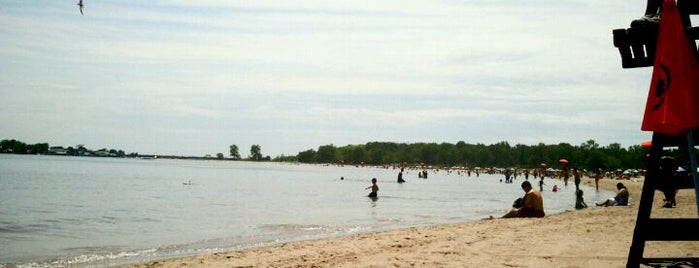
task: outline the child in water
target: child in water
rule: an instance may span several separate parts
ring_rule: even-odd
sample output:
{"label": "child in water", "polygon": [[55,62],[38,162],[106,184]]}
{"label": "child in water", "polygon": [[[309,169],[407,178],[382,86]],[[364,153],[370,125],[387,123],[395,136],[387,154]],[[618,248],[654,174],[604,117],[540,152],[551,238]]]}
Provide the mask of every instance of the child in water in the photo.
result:
{"label": "child in water", "polygon": [[367,189],[371,189],[371,193],[368,196],[368,197],[373,198],[378,198],[377,193],[379,189],[378,185],[377,184],[377,180],[376,178],[372,178],[371,183],[372,181],[372,185],[366,188]]}
{"label": "child in water", "polygon": [[576,209],[580,209],[587,208],[587,204],[584,201],[583,195],[583,191],[581,190],[576,190],[576,200],[575,207]]}

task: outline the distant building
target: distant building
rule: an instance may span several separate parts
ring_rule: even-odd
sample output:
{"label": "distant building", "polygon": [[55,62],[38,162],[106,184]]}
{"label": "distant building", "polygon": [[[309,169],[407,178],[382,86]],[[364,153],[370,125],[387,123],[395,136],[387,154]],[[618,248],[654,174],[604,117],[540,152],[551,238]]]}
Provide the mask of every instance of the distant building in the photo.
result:
{"label": "distant building", "polygon": [[46,154],[53,155],[66,155],[68,154],[68,150],[67,149],[62,147],[63,146],[53,146],[49,148],[49,149],[46,153]]}

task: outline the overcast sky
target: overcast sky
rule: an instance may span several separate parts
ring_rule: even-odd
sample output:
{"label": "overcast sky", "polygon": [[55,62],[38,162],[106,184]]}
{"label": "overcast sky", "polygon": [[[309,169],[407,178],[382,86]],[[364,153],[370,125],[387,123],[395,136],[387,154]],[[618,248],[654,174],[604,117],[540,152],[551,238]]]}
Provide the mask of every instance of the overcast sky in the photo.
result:
{"label": "overcast sky", "polygon": [[237,144],[243,156],[248,156],[251,144],[259,144],[265,156],[291,155],[329,143],[338,146],[376,141],[401,142],[496,143],[502,141],[525,145],[569,143],[577,146],[591,138],[603,146],[619,142],[624,148],[650,139],[651,134],[640,130],[652,68],[622,69],[618,52],[612,43],[611,29],[625,28],[644,13],[645,0],[547,0],[315,1],[150,0],[142,1],[85,1],[84,17],[79,11],[76,0],[29,1],[0,0],[0,138],[67,146],[82,144],[91,149],[114,148],[130,152],[184,155],[227,154],[229,144]]}

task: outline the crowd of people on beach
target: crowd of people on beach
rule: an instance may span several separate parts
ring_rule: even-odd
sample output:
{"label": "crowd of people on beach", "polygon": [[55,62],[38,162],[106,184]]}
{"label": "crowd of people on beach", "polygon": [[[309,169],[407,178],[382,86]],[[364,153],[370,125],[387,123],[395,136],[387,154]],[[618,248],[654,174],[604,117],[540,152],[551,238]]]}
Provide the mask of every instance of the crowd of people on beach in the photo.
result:
{"label": "crowd of people on beach", "polygon": [[[478,176],[482,173],[491,174],[500,174],[504,175],[504,183],[509,184],[514,183],[518,176],[524,176],[524,180],[520,185],[525,194],[521,197],[516,198],[510,211],[501,217],[503,218],[530,217],[544,217],[546,214],[544,210],[542,193],[545,185],[544,181],[545,177],[561,179],[566,187],[571,174],[574,180],[575,189],[574,193],[575,203],[575,209],[583,209],[589,207],[584,199],[584,192],[581,188],[582,177],[586,175],[594,179],[596,190],[599,190],[599,180],[605,177],[619,178],[604,172],[600,169],[592,172],[587,171],[576,168],[568,169],[567,164],[560,170],[554,170],[546,167],[534,169],[524,169],[520,170],[507,168],[503,169],[492,168],[482,169],[453,169],[445,168],[447,173],[455,172],[460,175],[465,175],[470,177],[472,173]],[[620,181],[617,185],[618,190],[615,196],[595,205],[602,207],[607,206],[625,206],[629,204],[629,191]],[[375,202],[378,198],[379,187],[376,178],[371,178],[371,185],[365,190],[371,190],[368,196]],[[398,168],[397,183],[405,183],[404,173],[406,166],[393,167]],[[417,170],[418,178],[427,179],[428,173],[428,168],[421,167]],[[530,178],[538,179],[539,189],[535,189],[530,181]],[[673,200],[671,193],[667,193],[666,197],[668,204],[672,204]],[[561,188],[557,185],[553,185],[552,192],[556,192]],[[433,169],[433,172],[439,172],[441,169]],[[665,169],[671,169],[670,166]]]}

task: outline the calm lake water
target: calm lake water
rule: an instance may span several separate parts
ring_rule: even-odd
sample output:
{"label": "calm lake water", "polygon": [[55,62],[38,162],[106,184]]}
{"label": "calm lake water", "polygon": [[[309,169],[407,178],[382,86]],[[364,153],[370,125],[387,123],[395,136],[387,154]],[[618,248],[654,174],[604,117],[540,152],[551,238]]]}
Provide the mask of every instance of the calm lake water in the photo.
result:
{"label": "calm lake water", "polygon": [[[419,179],[416,171],[404,172],[405,184],[396,184],[398,170],[348,166],[343,167],[249,162],[156,159],[152,160],[48,156],[0,155],[0,264],[14,264],[27,267],[60,266],[100,267],[231,250],[289,241],[340,236],[408,227],[474,221],[491,215],[500,216],[509,210],[513,200],[523,194],[519,186],[523,178],[518,178],[514,184],[501,184],[502,175],[467,176],[444,172],[430,172],[428,179]],[[571,180],[570,186],[558,192],[544,191],[544,203],[548,214],[574,209],[574,187]],[[587,204],[610,197],[614,193],[606,191],[596,193],[594,189],[583,187]],[[376,177],[380,188],[378,201],[373,201],[366,197],[371,177]],[[561,181],[546,179],[549,190],[554,184],[563,185]]]}

